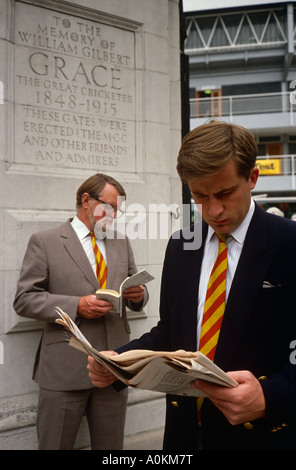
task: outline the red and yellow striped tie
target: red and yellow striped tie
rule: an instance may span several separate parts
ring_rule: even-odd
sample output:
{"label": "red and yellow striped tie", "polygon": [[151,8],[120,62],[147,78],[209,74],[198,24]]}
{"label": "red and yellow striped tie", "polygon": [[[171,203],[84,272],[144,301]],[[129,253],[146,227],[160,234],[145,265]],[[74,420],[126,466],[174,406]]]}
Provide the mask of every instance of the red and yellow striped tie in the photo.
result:
{"label": "red and yellow striped tie", "polygon": [[94,250],[96,261],[96,272],[97,278],[101,288],[104,289],[106,288],[107,276],[107,267],[104,258],[101,253],[96,243],[94,232],[90,232],[91,236],[92,245]]}
{"label": "red and yellow striped tie", "polygon": [[[225,294],[226,282],[227,260],[226,234],[220,234],[216,233],[219,241],[218,253],[217,258],[213,267],[209,281],[207,291],[203,316],[199,347],[199,351],[201,352],[213,361],[223,318],[225,307]],[[198,421],[200,425],[200,411],[204,397],[199,397],[197,401],[198,403]]]}

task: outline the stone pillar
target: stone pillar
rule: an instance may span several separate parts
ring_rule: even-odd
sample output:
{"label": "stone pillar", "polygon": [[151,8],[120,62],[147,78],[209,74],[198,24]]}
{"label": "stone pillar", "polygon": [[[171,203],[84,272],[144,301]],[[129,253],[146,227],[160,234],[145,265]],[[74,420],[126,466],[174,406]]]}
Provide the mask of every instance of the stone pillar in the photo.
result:
{"label": "stone pillar", "polygon": [[[1,250],[0,259],[0,449],[36,449],[35,427],[38,390],[31,377],[35,353],[41,336],[42,324],[18,317],[12,307],[19,271],[29,237],[34,232],[59,225],[75,214],[75,194],[78,187],[86,178],[97,172],[109,173],[124,185],[128,196],[126,222],[133,237],[132,243],[138,268],[145,268],[155,276],[155,281],[149,285],[150,301],[144,312],[131,318],[132,336],[139,335],[155,324],[158,318],[159,286],[165,246],[174,220],[178,220],[178,207],[181,203],[181,186],[175,170],[176,157],[181,141],[179,6],[177,0],[70,0],[1,0],[0,15],[0,208],[2,223],[0,229]],[[135,402],[143,415],[156,416],[154,421],[149,420],[149,430],[162,428],[164,412],[163,397],[145,392],[138,401],[133,393],[129,406],[126,433],[129,437],[146,429],[135,429],[130,410]],[[168,234],[155,232],[155,224],[168,207]],[[77,447],[87,447],[88,442],[83,433],[77,440]],[[145,222],[140,231],[136,229],[136,217]],[[151,414],[151,408],[156,401],[158,413]]]}

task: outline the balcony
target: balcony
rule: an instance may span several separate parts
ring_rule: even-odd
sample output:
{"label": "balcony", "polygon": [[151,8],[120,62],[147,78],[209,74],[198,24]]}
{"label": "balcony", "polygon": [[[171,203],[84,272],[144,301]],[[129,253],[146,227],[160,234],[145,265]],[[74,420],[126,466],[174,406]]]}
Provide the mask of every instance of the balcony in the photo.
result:
{"label": "balcony", "polygon": [[220,118],[226,121],[235,122],[244,126],[251,130],[259,128],[262,129],[289,128],[296,123],[296,98],[294,90],[293,92],[283,92],[263,94],[236,95],[234,96],[214,96],[207,98],[190,99],[190,117],[191,129],[212,118]]}

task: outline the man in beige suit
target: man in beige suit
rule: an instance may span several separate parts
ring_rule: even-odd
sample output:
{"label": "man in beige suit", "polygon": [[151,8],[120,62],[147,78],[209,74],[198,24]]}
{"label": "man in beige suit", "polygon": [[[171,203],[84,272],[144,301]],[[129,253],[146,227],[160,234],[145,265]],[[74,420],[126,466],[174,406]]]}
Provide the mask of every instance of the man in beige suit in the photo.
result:
{"label": "man in beige suit", "polygon": [[[116,232],[108,239],[108,230],[111,220],[118,215],[120,198],[125,197],[125,191],[117,181],[106,175],[96,174],[85,181],[77,191],[77,215],[60,227],[33,234],[29,242],[22,266],[14,304],[15,311],[22,316],[44,321],[45,327],[36,357],[33,376],[40,387],[37,424],[39,449],[72,449],[82,417],[86,413],[89,427],[92,449],[122,449],[127,396],[127,389],[117,393],[112,386],[105,389],[94,388],[88,376],[86,367],[87,357],[69,346],[65,330],[55,322],[56,317],[55,307],[59,306],[77,323],[82,332],[94,347],[99,350],[110,350],[126,343],[129,338],[129,327],[124,306],[122,317],[112,311],[112,304],[106,301],[96,299],[95,292],[100,286],[96,273],[96,260],[90,234],[92,230],[96,235],[96,243],[105,260],[107,268],[107,287],[118,291],[121,283],[125,278],[137,272],[132,250],[128,238],[116,237]],[[144,286],[128,288],[124,293],[125,303],[133,310],[140,310],[148,301],[148,294]]]}

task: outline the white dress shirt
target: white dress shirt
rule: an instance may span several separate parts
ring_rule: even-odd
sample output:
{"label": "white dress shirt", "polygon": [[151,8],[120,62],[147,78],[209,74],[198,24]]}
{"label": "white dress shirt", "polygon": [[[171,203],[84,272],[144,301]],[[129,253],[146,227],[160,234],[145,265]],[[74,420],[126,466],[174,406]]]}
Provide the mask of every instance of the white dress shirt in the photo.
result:
{"label": "white dress shirt", "polygon": [[[218,239],[213,228],[209,226],[204,251],[199,284],[197,322],[197,346],[199,345],[199,341],[202,323],[203,312],[204,308],[205,300],[209,278],[218,254]],[[226,294],[226,303],[232,282],[238,263],[243,247],[247,231],[255,209],[255,204],[253,200],[251,200],[250,208],[246,216],[240,226],[226,236],[227,254]]]}
{"label": "white dress shirt", "polygon": [[[71,224],[78,237],[87,256],[90,262],[95,274],[96,274],[96,261],[94,252],[91,240],[90,231],[84,223],[76,216],[72,220]],[[104,239],[98,239],[96,236],[96,242],[100,251],[103,256],[105,260],[107,266],[107,260],[105,243]]]}

